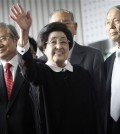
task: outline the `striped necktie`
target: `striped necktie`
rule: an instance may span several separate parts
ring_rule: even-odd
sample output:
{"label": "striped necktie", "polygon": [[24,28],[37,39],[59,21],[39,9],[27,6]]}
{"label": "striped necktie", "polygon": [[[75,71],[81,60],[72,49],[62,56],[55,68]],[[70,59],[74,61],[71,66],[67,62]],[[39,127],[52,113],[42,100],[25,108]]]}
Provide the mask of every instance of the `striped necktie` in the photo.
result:
{"label": "striped necktie", "polygon": [[9,63],[6,63],[5,67],[6,71],[5,69],[5,75],[4,73],[5,77],[5,81],[7,89],[8,97],[9,99],[12,89],[13,83],[13,79],[12,74],[10,70],[10,67],[13,66]]}

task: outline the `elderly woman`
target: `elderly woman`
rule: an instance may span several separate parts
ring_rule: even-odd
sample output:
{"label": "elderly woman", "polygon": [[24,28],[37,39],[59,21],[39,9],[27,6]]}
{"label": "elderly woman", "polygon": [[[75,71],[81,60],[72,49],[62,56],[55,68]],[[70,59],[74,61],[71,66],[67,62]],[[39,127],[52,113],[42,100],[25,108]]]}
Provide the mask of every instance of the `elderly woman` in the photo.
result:
{"label": "elderly woman", "polygon": [[45,64],[38,62],[34,61],[32,58],[29,47],[29,43],[27,43],[28,32],[31,24],[31,19],[29,13],[25,14],[23,8],[19,5],[19,9],[15,6],[11,7],[11,12],[14,14],[10,17],[20,26],[20,39],[17,48],[19,52],[20,64],[24,77],[35,86],[39,87],[40,99],[39,107],[40,119],[40,127],[43,134],[73,134],[77,133],[82,134],[97,134],[96,119],[96,110],[94,106],[94,99],[92,91],[93,91],[90,76],[88,72],[79,66],[72,66],[67,60],[69,51],[73,44],[73,40],[71,32],[62,24],[58,22],[53,23],[49,24],[42,28],[42,29],[38,36],[38,43],[41,43],[44,52],[48,59],[47,63]]}

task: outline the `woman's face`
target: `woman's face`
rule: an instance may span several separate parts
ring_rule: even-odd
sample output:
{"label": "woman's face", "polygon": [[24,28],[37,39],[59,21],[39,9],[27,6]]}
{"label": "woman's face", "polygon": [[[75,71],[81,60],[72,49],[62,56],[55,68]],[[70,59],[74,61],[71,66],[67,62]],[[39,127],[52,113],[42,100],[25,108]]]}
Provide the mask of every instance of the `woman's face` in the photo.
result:
{"label": "woman's face", "polygon": [[47,44],[45,50],[44,48],[44,52],[47,57],[49,62],[55,65],[60,67],[64,67],[65,66],[64,63],[68,56],[69,50],[69,42],[66,36],[63,32],[59,31],[56,31],[52,32],[49,34]]}
{"label": "woman's face", "polygon": [[106,25],[105,23],[106,29],[108,34],[111,39],[112,40],[116,42],[120,42],[120,10],[116,9],[117,8],[112,8],[109,12],[106,19]]}

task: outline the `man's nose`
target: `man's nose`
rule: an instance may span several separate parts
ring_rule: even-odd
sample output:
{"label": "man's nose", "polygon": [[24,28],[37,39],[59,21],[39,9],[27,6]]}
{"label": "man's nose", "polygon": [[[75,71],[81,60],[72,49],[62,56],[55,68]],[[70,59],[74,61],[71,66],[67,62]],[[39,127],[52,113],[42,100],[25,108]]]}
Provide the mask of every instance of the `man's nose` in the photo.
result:
{"label": "man's nose", "polygon": [[115,24],[114,21],[111,21],[110,26],[110,28],[115,28]]}

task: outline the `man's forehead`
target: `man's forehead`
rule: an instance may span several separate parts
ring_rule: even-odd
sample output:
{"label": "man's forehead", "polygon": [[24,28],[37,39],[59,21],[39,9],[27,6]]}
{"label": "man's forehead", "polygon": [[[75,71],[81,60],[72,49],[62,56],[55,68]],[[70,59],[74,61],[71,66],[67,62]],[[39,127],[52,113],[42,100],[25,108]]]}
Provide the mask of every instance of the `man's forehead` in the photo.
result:
{"label": "man's forehead", "polygon": [[120,17],[120,10],[119,10],[116,8],[112,8],[109,12],[107,16],[107,18],[116,17]]}

